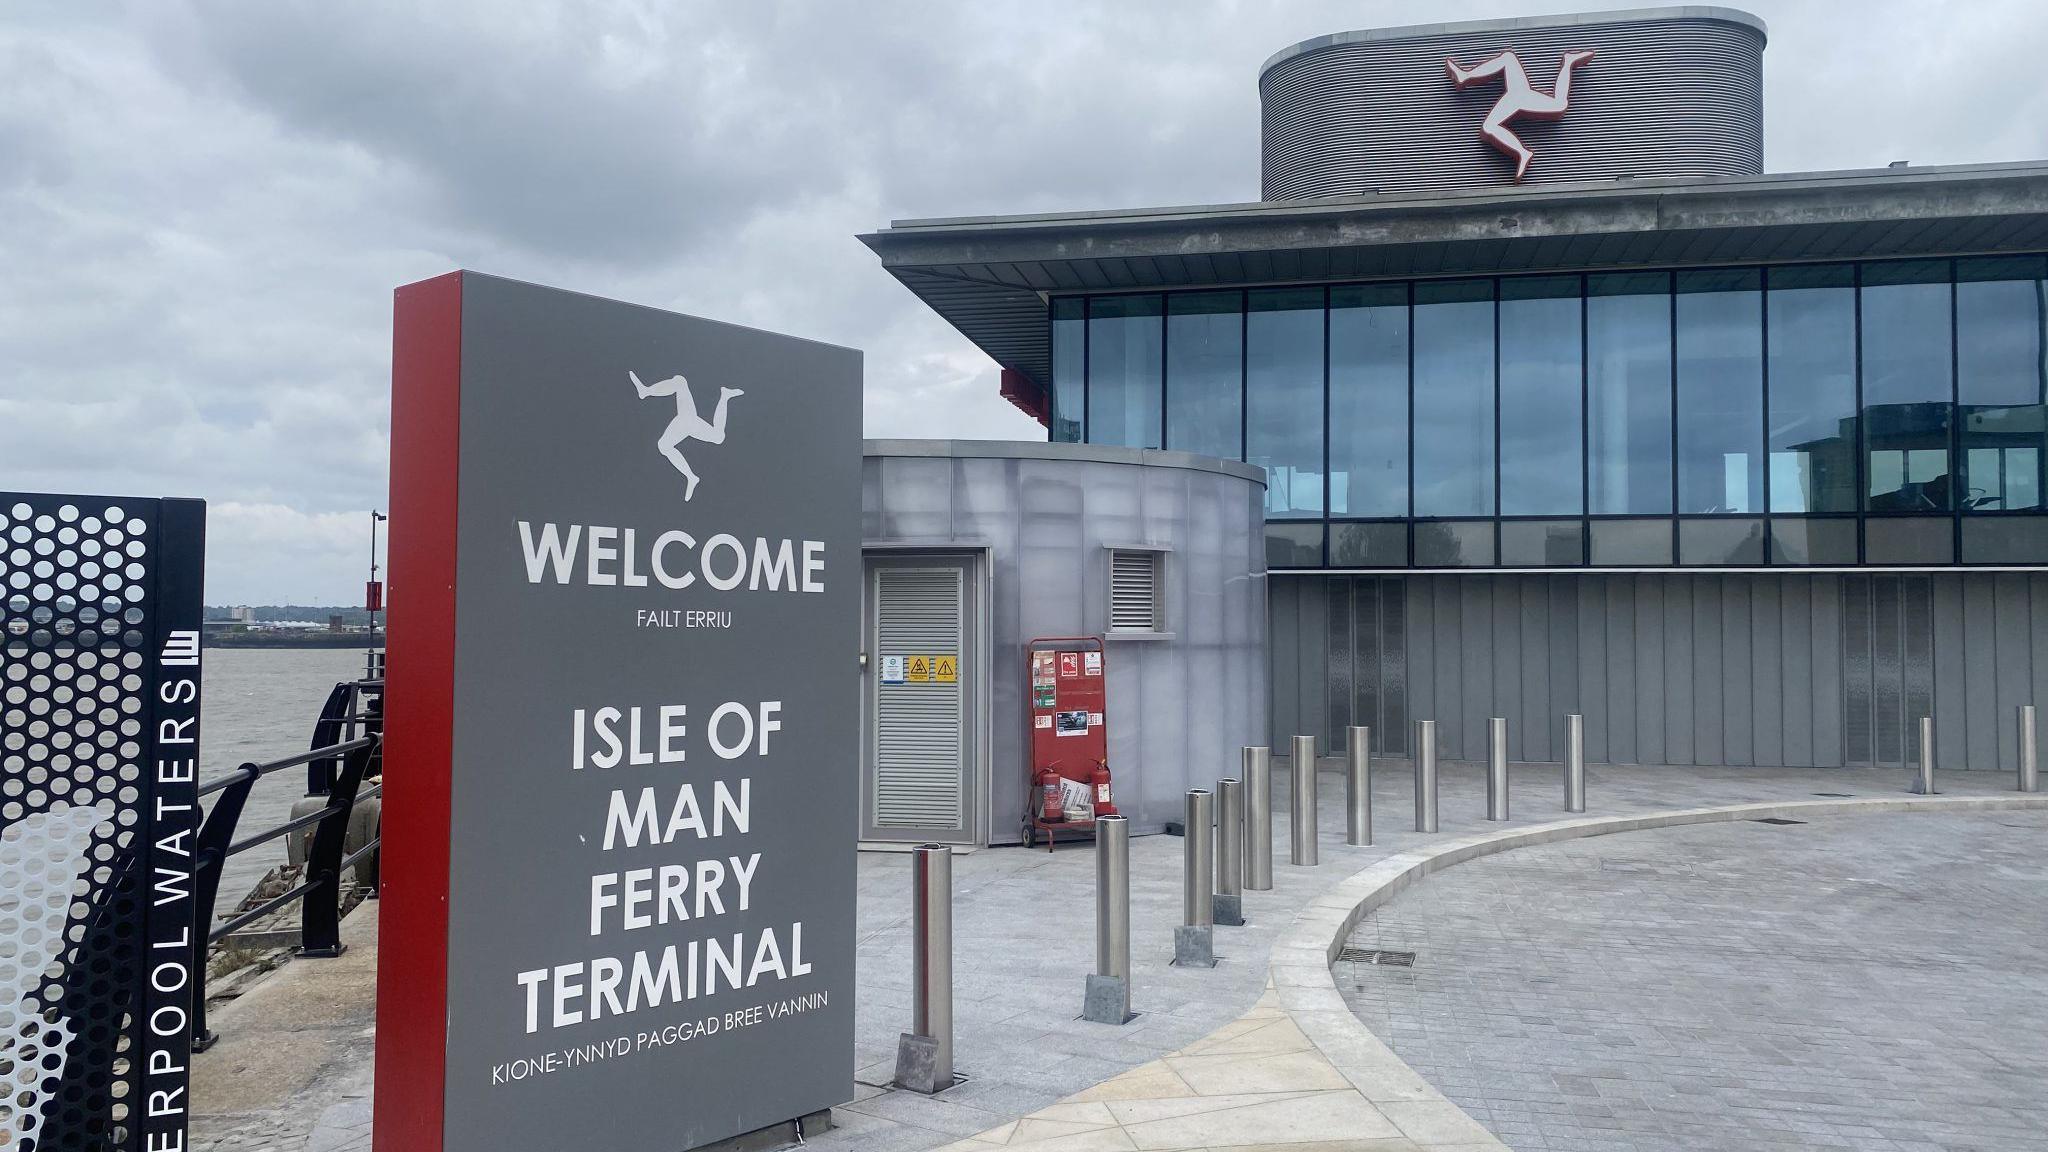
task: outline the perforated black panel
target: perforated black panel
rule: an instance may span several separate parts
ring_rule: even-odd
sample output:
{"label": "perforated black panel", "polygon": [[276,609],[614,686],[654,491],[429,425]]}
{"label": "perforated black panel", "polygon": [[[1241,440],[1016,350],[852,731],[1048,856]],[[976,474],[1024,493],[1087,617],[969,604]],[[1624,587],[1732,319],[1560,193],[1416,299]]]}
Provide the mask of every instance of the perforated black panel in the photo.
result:
{"label": "perforated black panel", "polygon": [[152,725],[156,714],[156,544],[160,502],[0,494],[0,1093],[0,1148],[45,1152],[138,1148],[148,939],[148,849],[155,832]]}

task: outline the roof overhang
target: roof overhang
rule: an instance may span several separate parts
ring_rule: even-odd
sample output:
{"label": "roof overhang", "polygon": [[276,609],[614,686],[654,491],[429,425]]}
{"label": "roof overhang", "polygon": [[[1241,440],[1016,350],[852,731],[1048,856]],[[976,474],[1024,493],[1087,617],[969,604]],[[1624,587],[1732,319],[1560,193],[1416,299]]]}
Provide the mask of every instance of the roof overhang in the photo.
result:
{"label": "roof overhang", "polygon": [[2048,161],[2011,164],[1612,182],[1109,212],[896,221],[887,229],[860,237],[897,279],[1004,367],[1043,387],[1051,371],[1046,301],[1054,294],[1662,266],[1694,266],[2048,250]]}

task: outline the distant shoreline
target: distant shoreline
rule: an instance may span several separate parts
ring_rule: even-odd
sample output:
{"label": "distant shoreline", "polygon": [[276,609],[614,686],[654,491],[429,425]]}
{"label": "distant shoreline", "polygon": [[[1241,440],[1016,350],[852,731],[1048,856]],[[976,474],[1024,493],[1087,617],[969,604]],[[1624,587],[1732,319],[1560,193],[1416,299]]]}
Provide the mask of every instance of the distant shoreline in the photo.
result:
{"label": "distant shoreline", "polygon": [[382,632],[373,633],[269,630],[253,631],[231,631],[208,629],[202,633],[202,646],[206,648],[279,649],[361,649],[385,646],[385,638]]}

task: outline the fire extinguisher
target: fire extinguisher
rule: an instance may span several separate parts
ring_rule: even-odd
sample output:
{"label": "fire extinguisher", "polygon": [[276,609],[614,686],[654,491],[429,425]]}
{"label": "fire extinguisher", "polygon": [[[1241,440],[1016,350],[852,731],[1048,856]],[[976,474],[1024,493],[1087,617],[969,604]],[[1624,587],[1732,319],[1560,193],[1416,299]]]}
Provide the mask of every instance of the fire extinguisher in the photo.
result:
{"label": "fire extinguisher", "polygon": [[1112,796],[1112,779],[1106,760],[1098,760],[1092,776],[1092,785],[1094,796],[1094,813],[1098,816],[1112,816],[1118,814]]}
{"label": "fire extinguisher", "polygon": [[1041,770],[1040,779],[1041,804],[1040,817],[1043,821],[1050,823],[1064,823],[1064,817],[1059,774],[1050,768]]}

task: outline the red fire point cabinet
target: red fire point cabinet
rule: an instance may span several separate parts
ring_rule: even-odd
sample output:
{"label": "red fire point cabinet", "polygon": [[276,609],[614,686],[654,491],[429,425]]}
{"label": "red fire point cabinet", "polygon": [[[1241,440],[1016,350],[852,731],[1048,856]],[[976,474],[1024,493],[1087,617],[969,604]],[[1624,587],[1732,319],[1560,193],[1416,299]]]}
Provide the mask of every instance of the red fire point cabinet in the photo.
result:
{"label": "red fire point cabinet", "polygon": [[1051,851],[1058,830],[1092,833],[1094,816],[1115,813],[1107,752],[1105,651],[1101,637],[1043,637],[1027,642],[1027,711],[1028,721],[1027,790],[1024,833],[1027,846],[1033,845],[1042,831]]}

